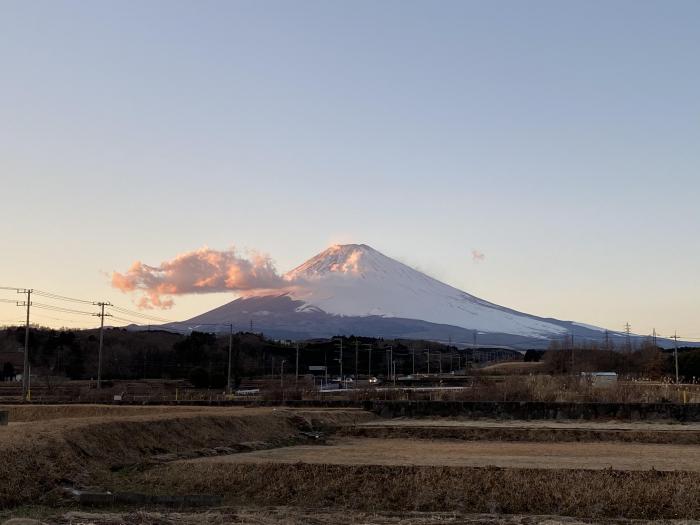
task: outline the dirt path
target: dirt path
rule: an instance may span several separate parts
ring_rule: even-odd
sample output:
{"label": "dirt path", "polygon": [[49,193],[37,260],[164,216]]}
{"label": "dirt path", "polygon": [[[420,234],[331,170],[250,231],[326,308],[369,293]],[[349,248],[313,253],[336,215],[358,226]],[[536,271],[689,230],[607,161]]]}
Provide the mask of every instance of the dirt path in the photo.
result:
{"label": "dirt path", "polygon": [[379,419],[357,425],[364,427],[427,428],[515,428],[554,429],[589,429],[612,430],[669,431],[700,431],[700,423],[695,422],[691,423],[649,421],[631,422],[609,421],[592,421],[570,420],[557,421],[545,420],[497,420],[481,419],[477,420],[455,419],[400,419]]}

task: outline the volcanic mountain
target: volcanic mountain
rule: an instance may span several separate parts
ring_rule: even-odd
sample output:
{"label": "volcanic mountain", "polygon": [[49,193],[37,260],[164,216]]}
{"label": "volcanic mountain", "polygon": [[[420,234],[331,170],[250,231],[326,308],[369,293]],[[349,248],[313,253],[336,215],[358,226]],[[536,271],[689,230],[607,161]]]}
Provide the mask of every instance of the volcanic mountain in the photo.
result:
{"label": "volcanic mountain", "polygon": [[[230,323],[240,330],[252,329],[272,337],[286,339],[304,339],[347,335],[451,341],[465,346],[472,343],[524,347],[545,347],[554,339],[563,340],[569,336],[601,341],[605,330],[572,322],[533,316],[491,303],[450,286],[393,259],[364,244],[333,245],[285,275],[288,287],[275,293],[245,296],[182,323],[173,323],[172,327],[186,330],[207,329],[227,330]],[[619,338],[621,334],[611,332],[610,337]]]}

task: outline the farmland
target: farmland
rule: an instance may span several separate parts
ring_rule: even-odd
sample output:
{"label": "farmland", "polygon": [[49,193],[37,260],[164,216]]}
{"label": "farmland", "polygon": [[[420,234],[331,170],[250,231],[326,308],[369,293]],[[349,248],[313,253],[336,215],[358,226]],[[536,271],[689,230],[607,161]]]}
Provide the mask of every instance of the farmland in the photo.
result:
{"label": "farmland", "polygon": [[[135,520],[139,523],[310,523],[329,523],[341,519],[349,523],[512,523],[548,521],[571,522],[585,518],[612,520],[698,518],[700,510],[696,495],[700,487],[700,423],[666,420],[542,420],[461,417],[383,418],[370,411],[350,408],[228,407],[94,405],[7,405],[11,424],[0,428],[0,516],[30,515],[49,523],[68,523],[78,518],[106,524]],[[217,498],[218,504],[204,508],[183,504],[188,494]],[[95,507],[75,496],[79,491],[108,498]],[[128,503],[125,494],[138,503]]]}

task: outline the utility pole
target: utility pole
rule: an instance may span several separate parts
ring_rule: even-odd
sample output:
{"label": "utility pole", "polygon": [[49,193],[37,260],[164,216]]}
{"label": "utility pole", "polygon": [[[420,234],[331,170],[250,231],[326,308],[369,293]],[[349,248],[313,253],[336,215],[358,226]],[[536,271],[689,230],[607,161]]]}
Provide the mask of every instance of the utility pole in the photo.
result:
{"label": "utility pole", "polygon": [[412,375],[415,375],[415,346],[412,345],[411,347],[412,355]]}
{"label": "utility pole", "polygon": [[571,370],[572,376],[574,373],[574,355],[575,351],[574,346],[574,336],[573,331],[570,335],[571,349]]}
{"label": "utility pole", "polygon": [[356,382],[358,378],[358,374],[359,354],[359,342],[356,338],[355,341],[355,380]]}
{"label": "utility pole", "polygon": [[427,347],[425,352],[427,356],[426,360],[427,362],[427,373],[429,376],[430,372],[430,349],[431,348]]}
{"label": "utility pole", "polygon": [[628,352],[630,352],[630,354],[632,349],[631,346],[631,326],[628,321],[625,325],[626,341]]}
{"label": "utility pole", "polygon": [[[283,392],[284,390],[284,366],[286,362],[287,361],[283,359],[281,362],[280,369],[280,385]],[[284,397],[284,392],[282,394]]]}
{"label": "utility pole", "polygon": [[652,338],[652,342],[654,347],[657,347],[657,333],[655,328],[653,328]]}
{"label": "utility pole", "polygon": [[678,345],[677,343],[678,339],[677,332],[674,332],[674,336],[672,336],[672,339],[674,339],[674,350],[675,370],[676,384],[680,383],[679,382],[679,378],[678,357]]}
{"label": "utility pole", "polygon": [[105,316],[111,316],[111,314],[105,314],[105,306],[112,306],[111,303],[105,302],[94,302],[93,305],[100,306],[101,310],[99,314],[92,314],[95,316],[100,316],[99,346],[98,351],[98,364],[97,385],[97,389],[101,389],[102,362],[103,344],[104,320]]}
{"label": "utility pole", "polygon": [[26,306],[26,319],[25,332],[24,355],[22,381],[22,400],[26,402],[29,389],[29,376],[30,372],[29,363],[29,342],[30,320],[30,310],[32,289],[25,289],[23,290],[17,290],[17,293],[27,294],[27,298],[25,302],[17,302],[17,306]]}
{"label": "utility pole", "polygon": [[343,380],[343,341],[342,337],[340,338],[339,339],[339,368],[341,384],[342,384]]}
{"label": "utility pole", "polygon": [[393,345],[389,345],[387,349],[388,358],[387,361],[387,365],[388,375],[389,379],[391,379],[393,375],[392,370],[393,372],[392,360],[393,362]]}
{"label": "utility pole", "polygon": [[299,376],[299,344],[297,341],[296,345],[296,349],[295,368],[295,382],[298,382]]}
{"label": "utility pole", "polygon": [[370,343],[366,343],[368,344],[364,345],[368,347],[368,371],[367,373],[368,377],[368,381],[371,376],[372,355],[372,344]]}
{"label": "utility pole", "polygon": [[233,325],[232,323],[229,325],[230,329],[229,336],[228,355],[228,359],[227,382],[227,394],[231,396],[232,390],[231,380],[232,362],[232,357],[233,335]]}

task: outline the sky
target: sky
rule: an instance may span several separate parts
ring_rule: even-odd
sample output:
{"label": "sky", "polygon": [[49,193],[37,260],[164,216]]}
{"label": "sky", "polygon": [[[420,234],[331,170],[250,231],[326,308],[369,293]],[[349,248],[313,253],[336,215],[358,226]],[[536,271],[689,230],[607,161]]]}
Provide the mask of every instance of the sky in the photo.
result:
{"label": "sky", "polygon": [[[265,254],[280,272],[289,270],[334,243],[361,242],[478,297],[522,311],[621,330],[628,321],[634,332],[700,338],[700,67],[700,3],[696,1],[374,1],[122,1],[0,0],[0,286],[26,287],[138,309],[134,296],[111,287],[111,272],[124,272],[136,261],[155,266],[182,253],[203,248]],[[167,319],[185,319],[233,299],[233,293],[181,295],[171,309],[156,312]],[[94,326],[98,318],[37,310],[34,320],[50,326]],[[0,302],[0,325],[22,319],[22,310],[10,302]],[[15,299],[15,292],[0,289],[0,298]]]}

